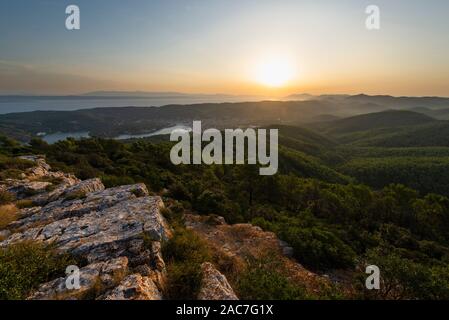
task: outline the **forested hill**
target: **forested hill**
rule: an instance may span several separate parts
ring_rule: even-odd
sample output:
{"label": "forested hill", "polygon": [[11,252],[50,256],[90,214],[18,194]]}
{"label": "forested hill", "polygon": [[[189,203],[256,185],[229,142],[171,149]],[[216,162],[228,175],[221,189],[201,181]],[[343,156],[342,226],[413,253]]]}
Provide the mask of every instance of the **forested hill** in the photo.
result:
{"label": "forested hill", "polygon": [[329,122],[321,127],[324,127],[328,135],[337,134],[341,134],[359,131],[364,131],[383,128],[391,128],[405,126],[415,126],[435,122],[435,119],[426,115],[417,112],[407,111],[390,110],[381,112],[365,114]]}
{"label": "forested hill", "polygon": [[[360,183],[361,179],[355,174],[342,174],[345,162],[374,154],[376,150],[349,149],[324,138],[321,144],[318,135],[302,129],[284,127],[279,134],[289,140],[301,142],[288,147],[281,145],[280,172],[274,176],[259,176],[257,167],[249,165],[231,166],[221,165],[173,166],[168,158],[172,143],[164,142],[154,143],[142,140],[127,143],[95,138],[78,141],[71,139],[50,145],[35,139],[28,147],[6,138],[1,139],[1,179],[18,177],[21,164],[9,157],[21,154],[44,154],[54,169],[74,173],[82,179],[99,177],[106,187],[144,182],[151,193],[163,195],[165,201],[173,203],[171,214],[176,218],[193,212],[202,215],[216,214],[222,216],[230,223],[249,222],[275,234],[293,248],[293,257],[301,264],[318,273],[325,273],[335,280],[334,286],[316,288],[314,298],[449,299],[449,199],[442,195],[424,193],[394,182],[405,173],[419,174],[402,168],[390,175],[378,171],[377,176],[384,178],[384,186],[371,187]],[[265,297],[305,298],[282,274],[282,269],[274,268],[269,260],[257,261],[258,269],[249,270],[251,276],[234,280],[252,297]],[[364,291],[362,276],[366,264],[374,264],[382,268],[387,289],[374,292]],[[187,267],[189,260],[182,260],[186,263],[175,274],[190,281],[196,273]],[[177,242],[178,248],[191,248],[192,238],[186,236]],[[232,279],[232,264],[222,261],[228,276]],[[309,150],[303,148],[300,143],[315,145]],[[434,183],[441,172],[433,171]],[[419,150],[415,150],[416,160],[420,161]],[[408,151],[402,149],[394,154]],[[382,149],[382,155],[389,155]]]}
{"label": "forested hill", "polygon": [[206,125],[219,128],[280,123],[301,123],[323,113],[330,113],[336,111],[336,106],[328,102],[312,101],[294,102],[267,101],[263,102],[231,103],[186,105],[171,105],[158,108],[144,107],[102,108],[72,111],[41,111],[0,115],[0,131],[11,136],[15,135],[22,140],[28,140],[39,132],[51,133],[56,132],[68,132],[87,131],[96,136],[111,137],[126,133],[141,133],[178,124],[184,124],[191,125],[193,120],[200,120]]}
{"label": "forested hill", "polygon": [[[291,125],[296,126],[314,122],[323,121],[337,125],[336,132],[344,132],[370,128],[370,122],[377,127],[383,123],[387,125],[412,125],[431,120],[421,115],[425,113],[438,119],[445,119],[444,108],[449,108],[449,99],[443,98],[403,98],[384,96],[349,96],[328,95],[316,97],[312,96],[303,101],[270,101],[227,103],[209,103],[185,105],[169,105],[161,107],[122,107],[87,109],[72,111],[38,111],[0,115],[0,132],[7,135],[23,141],[28,141],[38,133],[77,132],[89,132],[92,136],[107,137],[111,138],[123,134],[140,134],[175,125],[181,124],[190,125],[193,120],[202,120],[205,126],[220,128],[230,128],[243,126]],[[343,118],[387,110],[387,114],[379,114],[376,121],[371,114],[368,119],[361,118],[347,119]],[[420,115],[401,113],[395,114],[389,110],[424,110]],[[341,119],[340,122],[334,122],[335,119]]]}

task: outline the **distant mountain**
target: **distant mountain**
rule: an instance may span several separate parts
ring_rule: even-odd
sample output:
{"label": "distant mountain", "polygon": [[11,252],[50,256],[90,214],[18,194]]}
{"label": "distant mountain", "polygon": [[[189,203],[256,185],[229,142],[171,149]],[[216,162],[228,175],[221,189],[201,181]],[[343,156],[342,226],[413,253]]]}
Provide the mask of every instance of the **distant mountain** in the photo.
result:
{"label": "distant mountain", "polygon": [[144,96],[148,97],[149,96],[183,96],[187,95],[187,94],[176,92],[156,92],[136,91],[91,91],[93,92],[88,92],[80,95],[83,96],[103,96],[105,97],[110,96],[114,97],[121,96],[131,97]]}
{"label": "distant mountain", "polygon": [[432,108],[442,108],[446,107],[449,108],[449,98],[445,97],[398,97],[387,95],[372,95],[360,94],[356,95],[334,94],[313,95],[305,93],[293,94],[286,97],[287,100],[324,100],[345,103],[353,105],[358,104],[376,105],[385,109],[405,109],[409,110],[413,108],[421,107]]}
{"label": "distant mountain", "polygon": [[[326,122],[310,124],[309,127],[332,139],[341,145],[346,145],[354,147],[371,147],[394,148],[427,147],[449,147],[449,121],[437,120],[427,115],[418,112],[394,110],[389,110],[383,112],[364,114],[330,122]],[[432,110],[419,108],[418,110],[427,112]]]}
{"label": "distant mountain", "polygon": [[296,100],[300,101],[309,100],[318,99],[319,97],[317,96],[305,93],[300,93],[302,94],[292,94],[285,97],[285,100]]}
{"label": "distant mountain", "polygon": [[[401,111],[393,111],[370,96],[358,96],[330,95],[323,98],[300,101],[266,101],[217,103],[213,100],[223,101],[223,98],[192,99],[188,98],[170,99],[180,104],[168,104],[159,108],[141,107],[120,107],[120,105],[135,105],[127,103],[139,103],[138,99],[128,99],[127,94],[146,94],[150,95],[161,94],[183,94],[169,92],[157,93],[100,91],[88,93],[80,99],[74,98],[69,107],[79,107],[83,103],[82,110],[68,111],[40,111],[0,114],[0,133],[10,135],[22,141],[27,141],[36,134],[88,132],[92,135],[104,137],[115,137],[122,134],[146,134],[162,128],[178,125],[191,125],[193,120],[202,120],[205,126],[221,129],[250,126],[281,125],[301,125],[313,123],[311,127],[319,129],[321,133],[329,133],[337,135],[388,127],[419,125],[436,120],[426,114],[404,110],[413,109],[408,107]],[[83,105],[94,104],[98,94],[110,95],[101,100],[109,107],[88,108]],[[42,103],[58,106],[64,103],[59,96]],[[23,105],[36,105],[34,100],[26,100]],[[445,108],[430,107],[422,110],[445,110]],[[144,104],[152,105],[157,99],[148,102],[142,97]],[[441,102],[446,98],[435,98]],[[0,108],[3,101],[0,96]],[[187,101],[194,101],[190,105]]]}
{"label": "distant mountain", "polygon": [[341,119],[340,117],[330,114],[321,114],[317,116],[312,118],[310,121],[311,123],[326,122],[330,122],[335,121]]}
{"label": "distant mountain", "polygon": [[435,119],[420,113],[409,111],[390,110],[381,112],[365,114],[351,117],[331,122],[327,124],[326,129],[327,133],[338,134],[384,128],[405,126],[418,125],[434,122]]}
{"label": "distant mountain", "polygon": [[[19,113],[13,113],[0,115],[0,132],[25,141],[38,133],[77,132],[89,132],[93,135],[105,137],[114,137],[121,134],[140,134],[175,125],[182,124],[191,125],[193,120],[201,120],[205,126],[217,128],[230,128],[242,126],[281,124],[297,124],[307,122],[320,114],[327,114],[335,112],[335,106],[321,101],[264,101],[262,102],[223,103],[206,103],[187,105],[169,105],[158,108],[140,107],[120,107],[87,109],[72,111],[39,111]],[[24,132],[29,134],[24,136]]]}
{"label": "distant mountain", "polygon": [[194,94],[178,92],[158,92],[136,91],[94,91],[92,92],[85,93],[80,96],[97,97],[124,97],[128,98],[133,97],[133,98],[137,97],[152,98],[184,98],[215,97],[213,98],[221,97],[225,98],[240,97],[236,95],[220,94]]}
{"label": "distant mountain", "polygon": [[413,108],[412,111],[421,113],[432,117],[439,120],[449,120],[449,108],[437,109],[433,109],[422,107],[416,107],[418,108]]}
{"label": "distant mountain", "polygon": [[449,107],[449,98],[441,97],[395,97],[387,95],[376,95],[372,96],[364,94],[360,94],[358,95],[354,95],[347,98],[348,101],[359,102],[372,103],[396,109],[403,108],[411,109],[417,107]]}

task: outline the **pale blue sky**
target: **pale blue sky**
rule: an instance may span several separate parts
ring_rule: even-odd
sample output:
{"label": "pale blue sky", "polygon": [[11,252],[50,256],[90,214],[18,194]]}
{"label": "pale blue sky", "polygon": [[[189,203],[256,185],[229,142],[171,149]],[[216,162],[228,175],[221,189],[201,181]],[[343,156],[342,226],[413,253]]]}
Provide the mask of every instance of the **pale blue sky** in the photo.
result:
{"label": "pale blue sky", "polygon": [[[126,1],[112,0],[1,0],[0,5],[0,93],[21,93],[62,94],[98,90],[128,90],[167,91],[276,94],[299,92],[326,93],[348,92],[384,93],[400,95],[449,95],[449,1],[373,0],[318,0],[313,1],[291,0],[130,0]],[[254,75],[256,69],[271,59],[285,60],[292,70],[289,82],[281,88],[269,88],[260,84]],[[65,6],[76,3],[81,9],[81,31],[67,31],[65,27]],[[381,30],[368,32],[365,27],[365,7],[370,4],[378,5],[381,10]]]}

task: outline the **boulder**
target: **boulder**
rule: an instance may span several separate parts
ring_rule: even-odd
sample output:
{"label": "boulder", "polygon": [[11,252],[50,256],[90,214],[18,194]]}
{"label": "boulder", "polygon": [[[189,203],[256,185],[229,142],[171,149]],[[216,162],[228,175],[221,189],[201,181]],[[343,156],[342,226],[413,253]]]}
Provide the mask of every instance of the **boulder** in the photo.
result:
{"label": "boulder", "polygon": [[98,191],[87,194],[85,198],[68,200],[63,198],[47,204],[32,215],[20,212],[23,218],[11,224],[10,227],[16,229],[26,229],[36,225],[37,224],[44,225],[57,220],[61,220],[65,218],[81,216],[91,212],[104,210],[126,200],[135,199],[137,194],[143,196],[148,194],[145,184],[135,184],[137,185],[122,186]]}
{"label": "boulder", "polygon": [[29,300],[69,300],[84,299],[97,296],[98,294],[107,290],[117,285],[125,277],[128,270],[128,259],[125,257],[121,257],[105,262],[95,263],[84,267],[79,270],[79,282],[80,288],[68,288],[67,283],[68,277],[61,277],[47,283],[43,284],[28,297]]}
{"label": "boulder", "polygon": [[137,274],[132,274],[123,279],[121,283],[115,288],[100,298],[106,300],[162,300],[162,295],[158,288],[152,280],[151,278]]}
{"label": "boulder", "polygon": [[16,199],[23,199],[37,194],[46,192],[48,187],[53,184],[49,182],[37,181],[32,181],[12,180],[8,180],[9,186],[7,189],[7,191],[15,195]]}
{"label": "boulder", "polygon": [[28,156],[24,156],[18,157],[21,159],[33,162],[37,165],[36,166],[28,169],[26,171],[26,175],[31,178],[37,178],[42,177],[48,175],[48,174],[51,169],[50,165],[47,164],[45,160],[45,156],[41,155],[30,155]]}
{"label": "boulder", "polygon": [[69,199],[72,197],[82,197],[90,193],[97,191],[101,191],[105,189],[104,185],[103,184],[100,179],[96,178],[93,179],[85,180],[77,184],[66,189],[62,195],[64,198]]}
{"label": "boulder", "polygon": [[86,257],[89,262],[102,261],[124,255],[136,256],[129,250],[136,246],[132,240],[137,240],[143,248],[143,237],[150,241],[159,241],[166,240],[172,235],[159,209],[164,205],[160,197],[151,197],[147,196],[120,202],[103,210],[95,211],[80,216],[76,216],[55,221],[46,225],[27,229],[23,232],[14,234],[0,244],[0,248],[13,243],[30,240],[54,244],[58,249]]}
{"label": "boulder", "polygon": [[218,271],[211,263],[206,262],[201,265],[203,276],[202,282],[198,298],[200,300],[239,300],[228,282],[225,276]]}

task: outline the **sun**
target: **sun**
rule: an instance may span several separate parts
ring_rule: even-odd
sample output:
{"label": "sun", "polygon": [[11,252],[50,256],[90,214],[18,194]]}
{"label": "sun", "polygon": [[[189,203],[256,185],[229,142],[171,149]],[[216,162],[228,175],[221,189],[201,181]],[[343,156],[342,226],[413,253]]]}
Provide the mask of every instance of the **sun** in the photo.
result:
{"label": "sun", "polygon": [[284,86],[292,79],[293,73],[293,68],[291,64],[287,59],[277,58],[272,58],[261,62],[257,65],[255,75],[255,80],[261,84],[270,87],[280,87]]}

